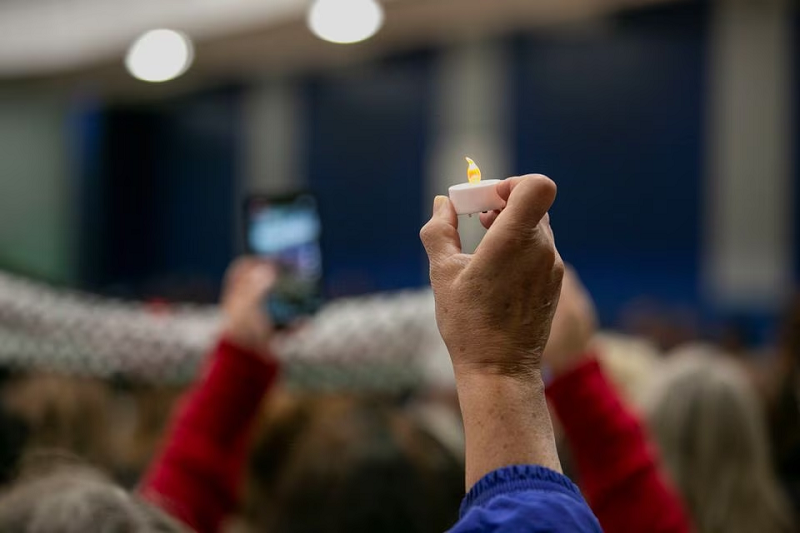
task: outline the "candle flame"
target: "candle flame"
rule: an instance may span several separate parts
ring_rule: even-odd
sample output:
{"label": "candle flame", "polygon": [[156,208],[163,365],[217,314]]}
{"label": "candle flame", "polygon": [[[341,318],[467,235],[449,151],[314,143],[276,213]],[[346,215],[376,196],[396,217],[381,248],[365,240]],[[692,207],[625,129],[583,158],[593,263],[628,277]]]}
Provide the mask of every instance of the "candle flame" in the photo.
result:
{"label": "candle flame", "polygon": [[481,180],[481,172],[479,168],[474,161],[470,158],[466,156],[466,160],[468,163],[467,175],[469,184],[478,184]]}

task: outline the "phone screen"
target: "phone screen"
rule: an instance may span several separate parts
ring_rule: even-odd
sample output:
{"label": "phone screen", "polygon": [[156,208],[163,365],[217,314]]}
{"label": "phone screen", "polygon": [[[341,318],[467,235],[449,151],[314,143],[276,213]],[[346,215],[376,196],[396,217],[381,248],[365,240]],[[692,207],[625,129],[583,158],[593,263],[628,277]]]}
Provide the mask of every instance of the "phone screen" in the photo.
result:
{"label": "phone screen", "polygon": [[274,323],[278,326],[285,326],[302,316],[313,314],[321,304],[322,257],[320,245],[321,225],[315,198],[308,193],[281,197],[254,197],[248,200],[246,208],[247,223],[246,238],[249,252],[275,262],[279,269],[277,284],[265,304]]}

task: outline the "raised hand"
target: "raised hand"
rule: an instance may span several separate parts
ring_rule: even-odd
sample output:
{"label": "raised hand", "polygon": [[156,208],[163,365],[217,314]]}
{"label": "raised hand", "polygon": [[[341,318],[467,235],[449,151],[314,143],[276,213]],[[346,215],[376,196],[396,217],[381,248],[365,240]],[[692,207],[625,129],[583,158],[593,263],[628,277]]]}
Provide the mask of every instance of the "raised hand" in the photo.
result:
{"label": "raised hand", "polygon": [[456,372],[487,372],[511,375],[530,374],[538,371],[558,298],[564,267],[555,246],[547,212],[556,197],[556,185],[548,178],[539,174],[506,179],[498,186],[498,194],[508,202],[503,211],[480,215],[489,230],[473,255],[462,253],[457,228],[457,217],[448,199],[442,196],[435,198],[433,217],[421,230],[421,236],[430,260],[430,277],[435,296],[437,322],[443,338],[448,347]]}

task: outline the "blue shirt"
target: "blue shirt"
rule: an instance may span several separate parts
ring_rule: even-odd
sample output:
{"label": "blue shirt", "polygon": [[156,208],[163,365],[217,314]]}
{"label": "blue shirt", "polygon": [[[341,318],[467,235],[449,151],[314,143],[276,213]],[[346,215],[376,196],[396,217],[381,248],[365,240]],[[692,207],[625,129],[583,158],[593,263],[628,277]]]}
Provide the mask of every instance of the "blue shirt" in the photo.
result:
{"label": "blue shirt", "polygon": [[451,529],[449,533],[486,533],[490,532],[549,533],[577,533],[590,532],[603,533],[600,525],[575,485],[566,477],[544,467],[531,465],[517,465],[499,469],[486,475],[473,486],[462,503],[459,522]]}

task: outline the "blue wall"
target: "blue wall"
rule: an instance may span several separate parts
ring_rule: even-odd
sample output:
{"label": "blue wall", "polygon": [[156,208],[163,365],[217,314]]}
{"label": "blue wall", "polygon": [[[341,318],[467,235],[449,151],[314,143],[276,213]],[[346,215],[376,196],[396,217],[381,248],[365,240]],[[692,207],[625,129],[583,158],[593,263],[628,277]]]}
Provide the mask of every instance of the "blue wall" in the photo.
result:
{"label": "blue wall", "polygon": [[609,24],[570,37],[541,35],[522,38],[516,43],[514,61],[516,165],[517,172],[539,172],[551,176],[559,186],[559,194],[550,216],[563,259],[576,265],[596,299],[604,322],[615,320],[623,304],[645,294],[666,302],[698,304],[700,225],[703,160],[703,105],[707,15],[704,7],[693,3],[615,17]]}
{"label": "blue wall", "polygon": [[85,252],[95,263],[86,267],[88,286],[132,296],[165,296],[178,299],[209,300],[216,298],[217,286],[230,260],[236,253],[235,224],[239,211],[236,202],[240,172],[237,166],[241,126],[239,111],[240,92],[232,89],[203,93],[156,104],[111,107],[102,112],[101,127],[86,129],[84,133],[100,135],[99,170],[89,176],[100,193],[86,190],[88,214],[94,225],[85,229]]}
{"label": "blue wall", "polygon": [[363,66],[310,80],[306,88],[308,108],[308,168],[310,189],[319,196],[323,221],[323,245],[327,292],[331,295],[354,294],[376,290],[388,290],[419,286],[426,282],[423,275],[423,252],[417,235],[423,218],[424,175],[431,93],[431,54],[421,53]]}

